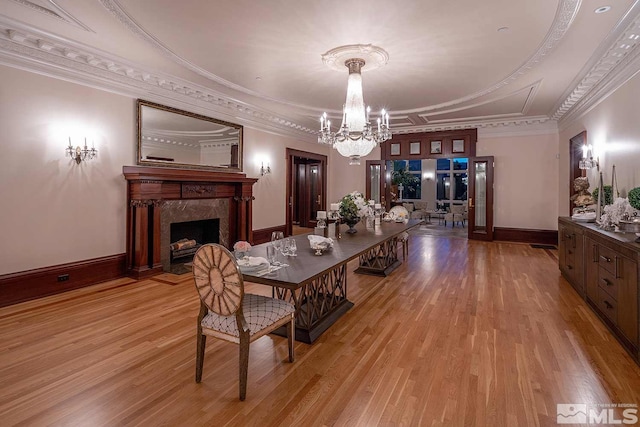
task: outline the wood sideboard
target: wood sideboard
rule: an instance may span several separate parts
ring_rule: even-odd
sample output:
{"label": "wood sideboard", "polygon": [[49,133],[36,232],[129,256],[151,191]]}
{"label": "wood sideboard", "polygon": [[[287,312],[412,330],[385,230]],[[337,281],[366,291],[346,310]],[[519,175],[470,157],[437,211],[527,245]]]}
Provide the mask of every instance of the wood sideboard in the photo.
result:
{"label": "wood sideboard", "polygon": [[171,200],[210,199],[225,199],[229,201],[228,235],[230,244],[240,240],[252,241],[252,188],[257,179],[247,178],[245,174],[170,168],[139,166],[123,166],[123,173],[127,183],[127,267],[128,275],[137,279],[160,273],[162,272],[160,236],[160,220],[163,202]]}
{"label": "wood sideboard", "polygon": [[631,233],[618,233],[600,230],[594,223],[579,223],[561,216],[558,220],[558,235],[559,267],[563,276],[575,289],[613,333],[635,360],[640,365],[640,345],[639,288],[640,244],[633,241],[637,237]]}

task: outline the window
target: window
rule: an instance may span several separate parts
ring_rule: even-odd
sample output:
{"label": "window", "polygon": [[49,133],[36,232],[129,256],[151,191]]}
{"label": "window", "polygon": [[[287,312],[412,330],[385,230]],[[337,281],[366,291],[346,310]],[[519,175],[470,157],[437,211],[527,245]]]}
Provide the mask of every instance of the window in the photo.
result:
{"label": "window", "polygon": [[468,192],[468,158],[455,158],[453,159],[438,159],[436,166],[436,191],[437,205],[447,208],[454,204],[460,204],[467,200]]}
{"label": "window", "polygon": [[397,185],[402,184],[402,200],[411,199],[421,199],[422,167],[422,160],[396,160],[387,162],[387,169],[391,171],[391,181],[392,185]]}

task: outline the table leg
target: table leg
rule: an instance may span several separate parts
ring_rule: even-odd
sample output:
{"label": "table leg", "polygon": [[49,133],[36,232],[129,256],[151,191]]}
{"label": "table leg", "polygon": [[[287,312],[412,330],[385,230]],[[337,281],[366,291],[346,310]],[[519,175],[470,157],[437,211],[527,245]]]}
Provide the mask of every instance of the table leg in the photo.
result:
{"label": "table leg", "polygon": [[[352,307],[353,303],[347,300],[347,277],[346,262],[295,290],[274,287],[274,297],[291,302],[296,308],[296,329],[295,338],[299,341],[311,344],[341,316]],[[286,330],[284,326],[274,333],[279,335],[286,336]]]}

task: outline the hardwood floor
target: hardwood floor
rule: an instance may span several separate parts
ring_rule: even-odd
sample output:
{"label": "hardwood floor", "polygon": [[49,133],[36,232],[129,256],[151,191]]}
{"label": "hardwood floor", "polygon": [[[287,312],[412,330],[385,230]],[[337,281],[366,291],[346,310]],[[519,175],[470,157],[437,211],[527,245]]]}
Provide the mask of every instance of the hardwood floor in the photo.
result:
{"label": "hardwood floor", "polygon": [[[411,239],[409,260],[387,278],[348,274],[349,297],[356,305],[312,345],[296,343],[296,362],[289,364],[286,338],[266,336],[251,344],[247,401],[238,401],[238,346],[213,339],[208,339],[202,384],[194,383],[198,298],[189,275],[177,276],[166,274],[142,281],[122,279],[0,309],[0,425],[11,425],[146,425],[218,425],[302,426],[313,425],[540,426],[556,425],[556,403],[640,403],[640,369],[558,272],[557,251],[532,248],[526,244],[488,243],[416,234]],[[270,294],[269,288],[249,283],[247,291]]]}

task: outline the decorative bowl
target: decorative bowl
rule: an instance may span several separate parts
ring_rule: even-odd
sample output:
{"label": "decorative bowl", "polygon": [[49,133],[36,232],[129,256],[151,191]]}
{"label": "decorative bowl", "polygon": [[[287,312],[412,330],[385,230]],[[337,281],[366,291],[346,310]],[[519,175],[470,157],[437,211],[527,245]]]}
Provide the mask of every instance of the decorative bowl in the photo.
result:
{"label": "decorative bowl", "polygon": [[640,217],[636,216],[626,220],[620,220],[618,225],[621,232],[628,232],[635,233],[638,237],[635,241],[640,243]]}
{"label": "decorative bowl", "polygon": [[321,236],[313,235],[308,235],[308,237],[311,249],[315,250],[315,255],[322,255],[323,251],[327,250],[333,246],[333,240],[330,238],[325,238]]}

